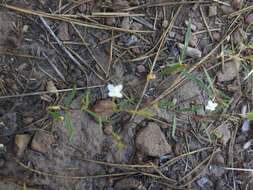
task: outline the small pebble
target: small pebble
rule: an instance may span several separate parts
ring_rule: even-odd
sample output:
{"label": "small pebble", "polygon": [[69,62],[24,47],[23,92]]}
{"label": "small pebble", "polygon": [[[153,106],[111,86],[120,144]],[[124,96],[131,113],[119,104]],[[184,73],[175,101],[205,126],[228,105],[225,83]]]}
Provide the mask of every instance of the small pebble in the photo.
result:
{"label": "small pebble", "polygon": [[[191,24],[191,29],[192,31],[196,31],[197,29],[196,24],[195,26],[192,22]],[[185,23],[187,27],[189,23],[190,22],[186,20]]]}
{"label": "small pebble", "polygon": [[106,18],[106,24],[111,26],[115,24],[116,22],[116,18],[114,17],[110,17]]}
{"label": "small pebble", "polygon": [[146,69],[143,65],[139,65],[138,67],[137,65],[137,70],[139,73],[143,73],[147,70]]}
{"label": "small pebble", "polygon": [[220,41],[220,33],[218,32],[214,32],[212,33],[213,35],[213,39],[217,41]]}
{"label": "small pebble", "polygon": [[163,20],[162,24],[163,28],[167,28],[169,24],[168,20]]}
{"label": "small pebble", "polygon": [[250,14],[246,17],[245,22],[247,24],[253,24],[253,13]]}
{"label": "small pebble", "polygon": [[201,178],[198,180],[197,179],[197,184],[201,187],[203,188],[206,183],[208,183],[209,180],[207,179],[209,178],[203,177]]}
{"label": "small pebble", "polygon": [[243,0],[233,0],[231,4],[234,9],[241,9],[243,5]]}
{"label": "small pebble", "polygon": [[217,14],[217,6],[213,5],[215,6],[209,6],[208,9],[208,16],[210,17],[218,15]]}
{"label": "small pebble", "polygon": [[0,168],[3,167],[3,166],[5,162],[5,160],[4,159],[0,159]]}
{"label": "small pebble", "polygon": [[223,13],[227,15],[233,13],[235,10],[231,7],[225,6],[227,5],[222,5],[221,8]]}
{"label": "small pebble", "polygon": [[233,33],[233,40],[234,44],[237,44],[241,41],[242,37],[242,30],[243,29],[240,28],[236,29]]}
{"label": "small pebble", "polygon": [[169,31],[169,36],[170,38],[174,38],[176,33],[171,31],[170,33]]}
{"label": "small pebble", "polygon": [[221,164],[224,164],[225,162],[224,158],[221,154],[217,154],[215,157],[215,161]]}
{"label": "small pebble", "polygon": [[189,42],[189,46],[194,47],[196,47],[198,40],[196,36],[197,35],[191,34],[190,37]]}

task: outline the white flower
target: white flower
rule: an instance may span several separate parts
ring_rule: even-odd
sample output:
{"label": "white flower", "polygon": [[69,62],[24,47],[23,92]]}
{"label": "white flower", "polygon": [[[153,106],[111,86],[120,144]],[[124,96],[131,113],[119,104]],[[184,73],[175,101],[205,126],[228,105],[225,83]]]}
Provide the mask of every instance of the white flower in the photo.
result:
{"label": "white flower", "polygon": [[107,94],[111,97],[115,97],[122,98],[123,95],[121,93],[122,88],[123,90],[123,85],[119,84],[121,85],[114,86],[111,84],[110,83],[107,87],[109,91],[109,94]]}
{"label": "white flower", "polygon": [[206,110],[214,111],[218,104],[214,102],[213,102],[210,100],[209,99],[207,106],[206,105]]}

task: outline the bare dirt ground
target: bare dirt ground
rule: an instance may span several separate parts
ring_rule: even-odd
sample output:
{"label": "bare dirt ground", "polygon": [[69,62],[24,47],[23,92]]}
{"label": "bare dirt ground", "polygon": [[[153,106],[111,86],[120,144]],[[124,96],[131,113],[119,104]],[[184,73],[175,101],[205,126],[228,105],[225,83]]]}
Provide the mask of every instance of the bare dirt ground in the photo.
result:
{"label": "bare dirt ground", "polygon": [[[118,0],[55,1],[47,0],[34,1],[30,0],[7,0],[0,3],[0,13],[0,189],[24,189],[63,190],[67,189],[108,190],[128,189],[151,190],[184,189],[215,189],[219,190],[242,189],[253,189],[252,170],[242,171],[253,167],[251,119],[252,115],[253,91],[251,74],[253,57],[253,4],[250,0],[206,1]],[[114,90],[108,89],[108,83],[117,86]],[[122,90],[115,94],[120,87],[116,85],[122,85]],[[119,95],[123,97],[110,97]]]}

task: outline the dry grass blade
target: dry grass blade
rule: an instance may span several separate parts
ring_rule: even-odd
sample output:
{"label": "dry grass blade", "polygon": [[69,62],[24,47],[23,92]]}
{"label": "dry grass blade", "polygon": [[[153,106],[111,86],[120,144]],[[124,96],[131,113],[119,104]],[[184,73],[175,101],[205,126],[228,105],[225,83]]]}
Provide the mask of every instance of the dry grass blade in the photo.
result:
{"label": "dry grass blade", "polygon": [[[14,95],[0,96],[0,99],[15,98],[21,97],[34,96],[46,94],[56,93],[55,92],[43,91],[39,91],[41,92],[37,92],[27,93]],[[106,86],[104,85],[100,85],[96,86],[84,87],[76,88],[76,90],[81,90],[95,88],[100,88]],[[57,90],[57,92],[69,92],[73,90],[74,89],[60,89],[62,90]]]}
{"label": "dry grass blade", "polygon": [[[162,35],[159,41],[160,41],[160,44],[157,53],[156,51],[156,55],[153,62],[149,72],[151,76],[153,74],[153,70],[154,68],[161,51],[166,41],[166,38],[168,34],[171,30],[173,25],[183,6],[184,5],[180,5],[175,14],[169,25]],[[135,109],[135,113],[133,114],[132,119],[135,117],[135,114],[137,110],[138,110],[143,98],[148,86],[149,82],[148,78],[145,84],[143,92],[139,100]]]}
{"label": "dry grass blade", "polygon": [[203,19],[205,25],[208,31],[208,33],[212,41],[213,41],[213,37],[208,25],[206,20],[205,17],[204,13],[201,6],[200,5],[200,9],[201,15]]}
{"label": "dry grass blade", "polygon": [[124,12],[92,12],[92,15],[90,16],[97,17],[127,17],[142,16],[146,16],[143,14],[132,14]]}
{"label": "dry grass blade", "polygon": [[[189,176],[193,171],[194,170],[197,168],[198,168],[206,162],[208,161],[208,162],[200,172],[194,177],[183,185],[179,186],[179,188],[182,188],[189,185],[190,184],[200,177],[203,172],[208,168],[211,163],[211,160],[212,162],[214,156],[218,151],[219,150],[214,150],[216,151],[212,151],[214,152],[209,156],[197,166],[189,173]],[[183,177],[185,178],[188,174],[185,176]]]}
{"label": "dry grass blade", "polygon": [[106,72],[102,65],[101,65],[97,59],[94,55],[92,51],[89,47],[87,43],[86,42],[83,37],[75,26],[75,25],[71,23],[72,25],[72,26],[80,38],[87,49],[90,55],[93,59],[104,74],[106,74]]}
{"label": "dry grass blade", "polygon": [[16,52],[4,52],[0,51],[0,54],[5,55],[15,56],[20,57],[28,58],[33,59],[46,60],[46,58],[38,56],[36,56],[25,54],[20,54]]}
{"label": "dry grass blade", "polygon": [[180,155],[171,159],[160,166],[159,168],[162,168],[168,166],[168,165],[173,163],[182,158],[186,156],[188,156],[202,151],[210,149],[213,149],[213,147],[207,147],[203,148],[193,151]]}
{"label": "dry grass blade", "polygon": [[239,15],[245,12],[247,12],[253,10],[253,5],[251,5],[249,6],[244,8],[240,10],[230,14],[229,17],[231,17]]}
{"label": "dry grass blade", "polygon": [[83,176],[70,176],[58,174],[54,174],[46,172],[41,171],[31,168],[27,166],[21,162],[16,158],[13,159],[19,164],[19,165],[28,170],[35,173],[46,176],[50,176],[58,178],[71,179],[81,179],[96,178],[113,177],[119,176],[132,175],[139,173],[137,172],[126,172],[115,174],[109,174],[99,175]]}
{"label": "dry grass blade", "polygon": [[210,3],[213,1],[203,1],[199,0],[201,1],[188,1],[174,2],[170,2],[156,3],[152,4],[150,3],[144,4],[137,6],[125,9],[123,10],[125,11],[129,11],[142,8],[158,7],[167,6],[183,5],[187,4],[202,3]]}
{"label": "dry grass blade", "polygon": [[[177,77],[172,85],[158,96],[156,99],[144,106],[144,107],[148,107],[152,105],[153,105],[158,102],[162,99],[167,96],[173,91],[181,85],[186,79],[186,77],[182,74]],[[220,47],[225,40],[226,40],[227,36],[230,36],[237,27],[235,27],[230,33],[223,37],[223,38],[208,54],[204,57],[195,65],[188,71],[188,73],[192,73],[192,72],[203,64],[204,64],[207,59]]]}
{"label": "dry grass blade", "polygon": [[42,16],[46,18],[58,20],[64,21],[66,22],[75,24],[81,26],[97,29],[108,30],[112,30],[124,32],[131,33],[149,33],[154,31],[146,31],[132,30],[128,30],[121,28],[113,27],[105,25],[85,22],[82,21],[69,18],[66,18],[62,16],[60,16],[56,14],[50,14],[38,11],[29,10],[9,5],[5,5],[5,7],[11,10],[21,12],[19,13],[24,13],[38,16]]}

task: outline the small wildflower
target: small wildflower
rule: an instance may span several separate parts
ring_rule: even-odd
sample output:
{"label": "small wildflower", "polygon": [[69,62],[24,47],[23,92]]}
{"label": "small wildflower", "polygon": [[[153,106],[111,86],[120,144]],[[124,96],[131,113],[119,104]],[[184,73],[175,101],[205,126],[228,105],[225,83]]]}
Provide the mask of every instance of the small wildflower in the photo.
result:
{"label": "small wildflower", "polygon": [[209,99],[207,106],[206,105],[206,110],[214,111],[215,109],[218,105],[217,103],[213,102],[210,100]]}
{"label": "small wildflower", "polygon": [[123,98],[122,97],[123,95],[121,93],[122,88],[123,90],[123,85],[119,84],[121,85],[114,86],[111,84],[110,84],[106,87],[108,87],[109,93],[108,95],[111,97]]}

